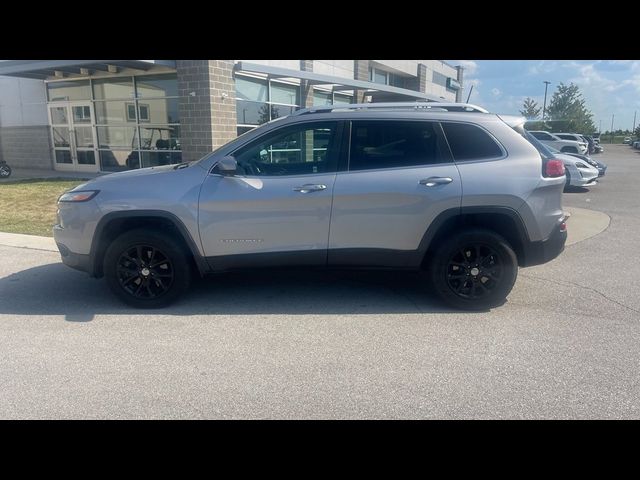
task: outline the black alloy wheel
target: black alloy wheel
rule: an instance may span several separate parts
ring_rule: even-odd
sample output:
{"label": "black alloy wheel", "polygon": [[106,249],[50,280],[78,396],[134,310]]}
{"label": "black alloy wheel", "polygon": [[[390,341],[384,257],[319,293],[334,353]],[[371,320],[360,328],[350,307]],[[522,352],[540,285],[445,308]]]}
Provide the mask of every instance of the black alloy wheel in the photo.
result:
{"label": "black alloy wheel", "polygon": [[167,255],[159,249],[151,245],[142,244],[131,247],[123,252],[117,262],[117,273],[120,286],[133,297],[150,299],[159,297],[167,293],[173,284],[174,276],[173,266]]}
{"label": "black alloy wheel", "polygon": [[138,308],[159,308],[167,306],[187,291],[190,284],[192,262],[183,244],[175,235],[165,231],[142,228],[123,233],[110,244],[104,256],[104,273],[111,291],[124,302]]}
{"label": "black alloy wheel", "polygon": [[474,299],[486,297],[500,284],[502,273],[502,263],[496,250],[487,245],[475,243],[467,245],[456,252],[450,257],[447,268],[447,282],[450,289],[457,295],[463,298]]}
{"label": "black alloy wheel", "polygon": [[443,239],[430,255],[427,265],[428,277],[432,286],[441,299],[455,308],[470,310],[485,310],[503,304],[514,285],[518,269],[518,259],[511,245],[500,235],[492,231],[475,227],[467,227],[468,229],[453,233]]}

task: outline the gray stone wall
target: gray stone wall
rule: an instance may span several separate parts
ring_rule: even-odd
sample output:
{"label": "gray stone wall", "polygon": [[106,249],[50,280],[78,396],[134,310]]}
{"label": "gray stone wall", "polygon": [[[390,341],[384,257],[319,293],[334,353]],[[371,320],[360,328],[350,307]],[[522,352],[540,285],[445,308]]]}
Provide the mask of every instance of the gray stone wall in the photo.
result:
{"label": "gray stone wall", "polygon": [[[301,98],[300,105],[304,107],[309,108],[313,106],[313,88],[309,81],[301,80]],[[313,60],[300,60],[300,67],[301,71],[313,72]]]}
{"label": "gray stone wall", "polygon": [[[369,81],[369,60],[354,60],[354,79],[358,80]],[[365,91],[360,89],[355,90],[356,100],[357,103],[362,103]]]}
{"label": "gray stone wall", "polygon": [[183,153],[183,161],[197,160],[223,144],[236,137],[236,116],[235,81],[232,74],[233,68],[233,60],[177,60],[178,92],[181,98],[179,106],[181,121],[181,142]]}
{"label": "gray stone wall", "polygon": [[0,127],[0,158],[4,159],[11,167],[26,168],[52,168],[52,157],[49,130],[49,126],[44,125],[40,126],[26,126],[4,127]]}

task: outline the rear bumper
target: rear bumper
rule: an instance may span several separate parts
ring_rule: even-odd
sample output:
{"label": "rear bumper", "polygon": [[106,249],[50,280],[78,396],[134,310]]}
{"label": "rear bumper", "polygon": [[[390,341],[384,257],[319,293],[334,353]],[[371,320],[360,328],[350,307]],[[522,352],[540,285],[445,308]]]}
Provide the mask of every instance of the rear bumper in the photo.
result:
{"label": "rear bumper", "polygon": [[564,249],[567,238],[567,231],[561,229],[562,224],[566,221],[567,217],[563,217],[547,240],[535,242],[529,242],[524,247],[524,261],[520,266],[525,267],[547,263],[560,255]]}

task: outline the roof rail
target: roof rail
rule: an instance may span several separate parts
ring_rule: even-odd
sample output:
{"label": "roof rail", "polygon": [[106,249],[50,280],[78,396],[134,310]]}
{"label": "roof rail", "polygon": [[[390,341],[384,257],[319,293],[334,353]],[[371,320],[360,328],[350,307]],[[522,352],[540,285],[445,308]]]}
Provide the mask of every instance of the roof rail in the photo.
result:
{"label": "roof rail", "polygon": [[295,111],[290,115],[295,116],[313,113],[325,113],[334,111],[357,110],[384,109],[397,110],[426,110],[456,112],[466,112],[489,113],[486,109],[473,104],[463,103],[427,102],[381,102],[378,103],[342,104],[332,105],[316,106]]}

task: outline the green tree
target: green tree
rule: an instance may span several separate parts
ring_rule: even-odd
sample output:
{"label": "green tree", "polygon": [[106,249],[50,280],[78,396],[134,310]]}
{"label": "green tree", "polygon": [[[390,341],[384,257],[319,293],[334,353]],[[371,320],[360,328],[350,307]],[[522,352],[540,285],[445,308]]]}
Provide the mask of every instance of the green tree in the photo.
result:
{"label": "green tree", "polygon": [[563,130],[574,133],[587,134],[595,131],[595,125],[593,121],[593,114],[586,107],[584,98],[583,98],[578,86],[572,83],[568,85],[560,83],[552,97],[547,111],[548,119],[556,121],[561,121]]}
{"label": "green tree", "polygon": [[532,99],[528,97],[524,101],[523,106],[523,110],[520,110],[520,112],[523,116],[529,120],[536,120],[540,114],[542,108],[538,106],[537,102]]}
{"label": "green tree", "polygon": [[637,126],[634,132],[634,133],[636,137],[640,138],[640,125]]}

